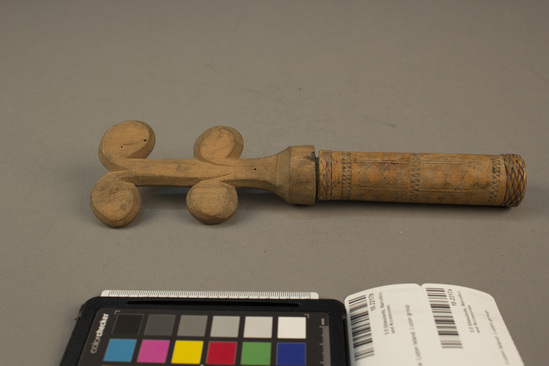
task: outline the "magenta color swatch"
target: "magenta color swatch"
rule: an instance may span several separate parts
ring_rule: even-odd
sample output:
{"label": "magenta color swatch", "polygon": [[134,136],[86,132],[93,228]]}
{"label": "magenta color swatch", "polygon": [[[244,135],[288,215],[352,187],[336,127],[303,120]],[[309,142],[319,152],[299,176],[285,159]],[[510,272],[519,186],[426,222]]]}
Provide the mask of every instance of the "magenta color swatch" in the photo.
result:
{"label": "magenta color swatch", "polygon": [[170,342],[163,340],[143,340],[140,349],[137,361],[139,363],[165,363],[169,347]]}
{"label": "magenta color swatch", "polygon": [[206,364],[211,365],[234,365],[236,357],[236,342],[210,342],[207,357]]}

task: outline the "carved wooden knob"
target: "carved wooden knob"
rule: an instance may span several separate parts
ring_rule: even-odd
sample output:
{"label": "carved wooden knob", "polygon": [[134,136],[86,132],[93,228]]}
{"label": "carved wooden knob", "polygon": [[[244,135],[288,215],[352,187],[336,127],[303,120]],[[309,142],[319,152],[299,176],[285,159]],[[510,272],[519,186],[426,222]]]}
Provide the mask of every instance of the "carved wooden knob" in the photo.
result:
{"label": "carved wooden knob", "polygon": [[186,200],[190,213],[201,222],[208,224],[215,224],[223,222],[233,215],[238,205],[237,187],[257,188],[272,191],[289,203],[302,204],[314,204],[316,190],[314,146],[301,146],[291,147],[275,155],[263,158],[251,159],[239,159],[243,149],[243,138],[235,129],[228,127],[213,127],[204,132],[197,140],[194,146],[194,159],[170,159],[156,160],[146,159],[153,149],[155,142],[154,132],[146,123],[138,121],[126,121],[114,126],[105,133],[100,145],[99,152],[100,160],[110,172],[98,181],[92,190],[90,201],[93,212],[104,223],[113,227],[121,227],[130,223],[139,212],[141,199],[136,186],[175,186],[190,187]]}

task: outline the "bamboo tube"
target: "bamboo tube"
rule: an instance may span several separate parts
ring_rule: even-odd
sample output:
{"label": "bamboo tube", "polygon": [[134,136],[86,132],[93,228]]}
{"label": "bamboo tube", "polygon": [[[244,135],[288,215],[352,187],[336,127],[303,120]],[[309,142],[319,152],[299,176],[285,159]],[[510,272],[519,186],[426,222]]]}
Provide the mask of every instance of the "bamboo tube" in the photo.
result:
{"label": "bamboo tube", "polygon": [[317,197],[319,201],[334,200],[346,200],[469,205],[480,205],[513,207],[519,205],[524,196],[526,183],[526,172],[524,160],[517,154],[496,155],[390,153],[320,151],[318,161]]}

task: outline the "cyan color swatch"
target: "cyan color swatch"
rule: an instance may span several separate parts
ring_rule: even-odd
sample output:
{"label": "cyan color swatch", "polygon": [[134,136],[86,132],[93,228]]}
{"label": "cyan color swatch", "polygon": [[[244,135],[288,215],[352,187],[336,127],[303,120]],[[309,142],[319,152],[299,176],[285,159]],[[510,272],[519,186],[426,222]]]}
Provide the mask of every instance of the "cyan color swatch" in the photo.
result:
{"label": "cyan color swatch", "polygon": [[103,361],[108,362],[131,362],[132,360],[136,344],[136,339],[120,339],[114,338],[109,341],[105,355]]}

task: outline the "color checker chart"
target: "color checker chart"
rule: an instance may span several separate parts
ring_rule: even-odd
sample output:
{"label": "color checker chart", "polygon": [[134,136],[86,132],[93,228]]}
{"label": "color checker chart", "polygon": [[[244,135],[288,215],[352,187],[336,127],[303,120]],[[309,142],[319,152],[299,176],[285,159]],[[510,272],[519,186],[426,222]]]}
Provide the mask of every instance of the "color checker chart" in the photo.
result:
{"label": "color checker chart", "polygon": [[193,365],[280,366],[330,365],[329,315],[321,312],[245,311],[221,311],[146,309],[131,309],[101,308],[97,312],[80,357],[79,366]]}

